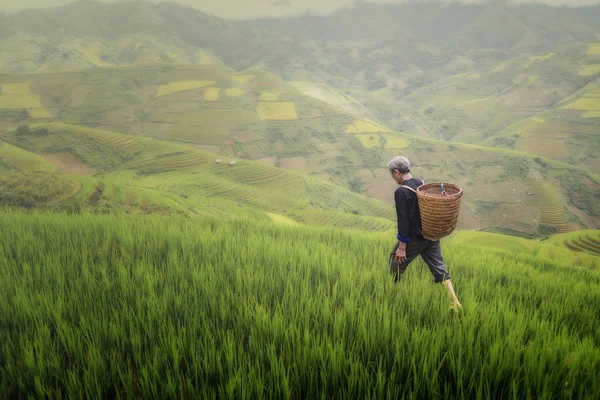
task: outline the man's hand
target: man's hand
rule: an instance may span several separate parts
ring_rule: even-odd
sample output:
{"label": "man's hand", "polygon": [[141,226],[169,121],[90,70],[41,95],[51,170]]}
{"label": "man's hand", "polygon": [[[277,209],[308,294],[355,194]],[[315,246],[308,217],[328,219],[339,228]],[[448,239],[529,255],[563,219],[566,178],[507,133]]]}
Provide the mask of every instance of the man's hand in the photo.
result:
{"label": "man's hand", "polygon": [[400,242],[399,241],[399,246],[395,254],[395,261],[400,264],[404,263],[407,259],[406,252],[406,243]]}

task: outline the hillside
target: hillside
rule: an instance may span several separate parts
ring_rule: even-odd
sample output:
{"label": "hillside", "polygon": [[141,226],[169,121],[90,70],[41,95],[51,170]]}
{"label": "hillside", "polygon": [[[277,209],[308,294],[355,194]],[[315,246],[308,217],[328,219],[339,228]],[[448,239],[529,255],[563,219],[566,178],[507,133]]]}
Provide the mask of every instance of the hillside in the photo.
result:
{"label": "hillside", "polygon": [[[430,55],[423,62],[439,56],[440,64],[427,70],[416,64],[409,70],[427,80],[416,80],[412,89],[399,77],[378,90],[365,91],[364,73],[354,74],[314,64],[306,69],[306,60],[335,60],[349,66],[340,56],[345,52],[355,58],[365,56],[360,52],[346,52],[358,43],[319,43],[267,30],[249,22],[224,21],[184,7],[135,2],[113,5],[83,2],[61,8],[17,13],[2,27],[0,68],[14,72],[0,75],[0,130],[6,142],[23,149],[51,153],[53,148],[20,140],[16,127],[61,123],[59,130],[78,126],[99,130],[92,135],[113,137],[117,132],[134,135],[122,141],[147,138],[179,145],[178,151],[204,150],[218,158],[256,161],[265,166],[293,170],[391,204],[393,187],[385,164],[392,157],[401,153],[413,161],[415,175],[430,181],[453,181],[466,189],[459,227],[532,235],[598,227],[600,197],[593,101],[597,42],[573,43],[544,53],[514,57],[500,63],[488,52],[483,63],[465,63],[443,56],[432,38],[410,44]],[[75,169],[85,175],[105,174],[112,169],[130,170],[129,158],[110,152],[111,168],[100,172],[81,154],[83,141],[61,149],[71,157],[67,164],[82,163]],[[563,120],[562,126],[544,126],[527,134],[517,125],[524,121],[555,121]],[[370,41],[357,46],[364,49],[400,49],[407,43],[391,42],[384,45]],[[131,23],[122,25],[117,10],[132,14]],[[273,68],[272,60],[280,58],[294,67]],[[366,65],[392,65],[396,61],[383,59]],[[64,24],[64,29],[48,35],[56,24]],[[5,159],[0,165],[5,170],[15,163]],[[506,57],[518,51],[498,48]],[[567,18],[586,18],[578,10]],[[483,54],[488,50],[474,49],[469,54]],[[560,116],[542,116],[560,109]],[[66,163],[61,159],[53,159],[54,166]],[[428,79],[442,79],[427,86]],[[242,64],[254,68],[238,70]],[[405,55],[417,63],[411,52]],[[264,48],[254,51],[260,41]],[[236,51],[237,61],[229,62]]]}
{"label": "hillside", "polygon": [[[99,134],[113,136],[115,131],[179,143],[185,150],[200,149],[226,157],[254,160],[269,166],[296,170],[390,203],[393,186],[384,163],[400,152],[414,161],[416,174],[427,180],[444,180],[459,183],[470,194],[465,199],[461,228],[486,228],[495,227],[533,234],[539,232],[541,220],[561,231],[598,226],[598,179],[594,174],[567,164],[553,163],[508,150],[499,150],[423,138],[392,131],[374,121],[358,117],[355,111],[346,109],[351,99],[341,97],[341,104],[335,103],[332,89],[319,99],[312,86],[295,83],[305,94],[270,73],[257,70],[236,72],[222,65],[148,65],[142,66],[96,68],[83,71],[2,75],[2,103],[1,120],[11,133],[4,140],[22,147],[28,144],[17,140],[15,124],[26,125],[44,121],[61,121],[70,125],[77,124],[110,132]],[[552,200],[547,200],[546,189],[538,189],[537,185],[556,185],[566,188],[552,194]],[[545,217],[547,201],[554,218]],[[69,151],[77,158],[77,144]],[[561,178],[568,174],[572,177],[567,182]]]}
{"label": "hillside", "polygon": [[13,144],[6,143],[0,146],[0,159],[7,168],[0,176],[0,184],[3,188],[0,204],[72,210],[94,210],[102,212],[124,212],[218,216],[280,222],[333,226],[378,231],[394,230],[393,210],[384,204],[350,192],[332,184],[290,171],[243,160],[236,161],[168,142],[122,135],[105,131],[55,124],[33,126],[29,132],[18,131],[0,138]]}
{"label": "hillside", "polygon": [[333,397],[362,398],[441,397],[495,398],[526,397],[532,393],[539,397],[598,398],[600,385],[595,372],[600,369],[600,331],[596,328],[600,311],[600,277],[597,257],[578,266],[514,246],[507,251],[449,242],[444,243],[444,255],[463,308],[458,314],[449,313],[446,295],[420,260],[409,267],[400,284],[393,284],[385,261],[392,243],[389,236],[311,228],[295,228],[244,221],[224,221],[212,218],[181,218],[153,216],[107,216],[0,213],[0,259],[4,260],[0,290],[0,392],[10,397],[77,397],[93,392],[96,397],[153,397],[310,398]]}

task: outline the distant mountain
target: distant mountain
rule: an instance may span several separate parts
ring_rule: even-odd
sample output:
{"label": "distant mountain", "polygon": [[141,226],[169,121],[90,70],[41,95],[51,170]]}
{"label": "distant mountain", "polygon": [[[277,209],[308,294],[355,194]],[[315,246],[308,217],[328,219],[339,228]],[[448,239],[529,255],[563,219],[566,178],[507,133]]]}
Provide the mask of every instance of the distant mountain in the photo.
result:
{"label": "distant mountain", "polygon": [[413,2],[404,4],[384,4],[360,3],[325,16],[307,15],[284,19],[263,19],[258,21],[258,25],[285,34],[309,38],[323,42],[335,42],[400,39],[407,41],[423,43],[462,52],[471,50],[494,49],[509,49],[527,52],[538,52],[572,42],[592,39],[599,32],[600,6],[576,8],[554,7],[539,4],[521,5],[511,5],[504,2],[495,2],[479,4],[442,4],[434,2]]}

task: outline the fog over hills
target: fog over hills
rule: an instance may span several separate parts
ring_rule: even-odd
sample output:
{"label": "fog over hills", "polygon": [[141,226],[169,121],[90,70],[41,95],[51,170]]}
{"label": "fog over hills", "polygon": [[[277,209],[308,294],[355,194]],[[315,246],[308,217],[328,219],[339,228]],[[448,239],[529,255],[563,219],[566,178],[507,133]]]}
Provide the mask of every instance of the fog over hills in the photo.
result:
{"label": "fog over hills", "polygon": [[[134,1],[111,4],[85,1],[45,10],[29,10],[0,17],[0,129],[6,142],[31,152],[67,152],[91,169],[85,151],[48,139],[18,137],[17,127],[38,123],[61,123],[102,130],[92,133],[116,132],[171,141],[208,151],[218,156],[258,161],[271,167],[293,169],[390,204],[390,185],[385,162],[400,152],[415,161],[417,173],[429,180],[449,180],[465,186],[471,195],[464,202],[461,227],[535,234],[546,227],[562,231],[599,226],[600,166],[597,160],[600,119],[596,83],[600,72],[599,7],[558,8],[540,4],[513,5],[497,2],[480,4],[430,3],[384,4],[358,3],[325,16],[305,15],[284,19],[226,20],[183,5]],[[94,170],[99,179],[129,186],[133,177]],[[73,129],[53,126],[52,138],[73,135]],[[12,169],[20,164],[12,151],[3,153]],[[175,173],[152,167],[153,174]],[[67,160],[63,155],[49,157],[54,162]],[[160,156],[150,152],[143,160]],[[274,211],[284,214],[285,206]]]}

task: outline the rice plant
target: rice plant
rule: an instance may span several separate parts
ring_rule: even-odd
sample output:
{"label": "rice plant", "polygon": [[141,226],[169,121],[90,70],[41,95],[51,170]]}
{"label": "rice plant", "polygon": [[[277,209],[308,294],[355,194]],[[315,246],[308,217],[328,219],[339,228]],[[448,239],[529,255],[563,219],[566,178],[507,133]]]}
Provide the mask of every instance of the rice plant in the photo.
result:
{"label": "rice plant", "polygon": [[389,278],[386,260],[394,240],[386,235],[235,220],[121,215],[74,215],[1,212],[0,221],[0,397],[13,398],[296,398],[599,398],[600,394],[600,272],[593,268],[581,268],[518,252],[443,243],[444,255],[464,309],[456,314],[449,313],[446,296],[420,261],[412,264],[397,285]]}

